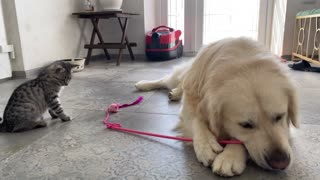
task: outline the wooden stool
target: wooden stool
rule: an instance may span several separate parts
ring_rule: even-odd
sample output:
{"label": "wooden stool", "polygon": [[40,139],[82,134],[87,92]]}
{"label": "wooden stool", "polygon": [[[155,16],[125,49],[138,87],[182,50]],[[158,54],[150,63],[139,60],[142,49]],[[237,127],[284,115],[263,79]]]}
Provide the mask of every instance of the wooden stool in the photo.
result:
{"label": "wooden stool", "polygon": [[[84,48],[88,49],[87,57],[86,60],[86,64],[89,64],[90,62],[92,51],[94,49],[103,49],[105,55],[108,60],[110,60],[110,56],[107,49],[119,49],[117,61],[117,66],[119,66],[123,51],[123,49],[128,48],[129,53],[132,61],[133,60],[135,59],[131,47],[136,47],[138,43],[130,43],[128,38],[127,35],[127,29],[129,18],[135,15],[139,15],[140,14],[122,12],[120,11],[87,11],[85,12],[78,12],[71,14],[78,16],[78,18],[86,19],[90,19],[93,26],[93,29],[91,37],[90,44],[85,44]],[[117,18],[121,29],[122,31],[121,41],[118,43],[107,43],[104,41],[98,25],[100,19],[110,19],[113,18]],[[97,34],[100,43],[94,44],[95,38]]]}

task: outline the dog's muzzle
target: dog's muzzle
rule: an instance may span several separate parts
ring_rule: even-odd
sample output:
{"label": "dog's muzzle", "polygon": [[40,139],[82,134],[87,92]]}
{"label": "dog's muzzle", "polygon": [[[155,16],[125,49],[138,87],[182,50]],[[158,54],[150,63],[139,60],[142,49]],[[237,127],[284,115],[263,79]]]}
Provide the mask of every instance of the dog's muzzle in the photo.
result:
{"label": "dog's muzzle", "polygon": [[287,168],[289,166],[290,162],[290,156],[286,153],[280,150],[275,150],[265,157],[265,159],[266,161],[270,167],[271,168],[275,170],[283,170]]}

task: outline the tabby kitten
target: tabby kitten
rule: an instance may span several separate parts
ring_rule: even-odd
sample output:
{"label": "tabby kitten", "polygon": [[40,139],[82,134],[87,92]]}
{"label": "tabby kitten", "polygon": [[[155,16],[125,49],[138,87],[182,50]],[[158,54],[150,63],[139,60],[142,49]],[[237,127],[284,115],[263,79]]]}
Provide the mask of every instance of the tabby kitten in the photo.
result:
{"label": "tabby kitten", "polygon": [[71,78],[71,70],[74,66],[70,64],[60,61],[52,64],[47,67],[39,74],[37,78],[26,82],[22,84],[15,89],[8,102],[4,112],[3,121],[0,117],[0,131],[5,132],[16,132],[30,130],[35,128],[44,127],[47,125],[43,118],[43,115],[47,109],[48,110],[52,118],[59,118],[63,121],[69,121],[72,119],[64,113],[59,101],[59,93],[63,86],[67,86]]}

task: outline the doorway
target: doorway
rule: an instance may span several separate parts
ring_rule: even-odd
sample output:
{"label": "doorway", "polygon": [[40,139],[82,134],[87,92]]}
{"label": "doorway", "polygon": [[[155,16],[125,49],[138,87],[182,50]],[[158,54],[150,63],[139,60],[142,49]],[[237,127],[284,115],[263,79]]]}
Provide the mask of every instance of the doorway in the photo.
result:
{"label": "doorway", "polygon": [[0,80],[2,79],[6,79],[12,77],[12,73],[10,59],[8,52],[12,50],[12,46],[9,46],[7,42],[7,38],[6,33],[4,20],[3,11],[2,2],[0,2]]}
{"label": "doorway", "polygon": [[249,37],[263,43],[266,47],[270,47],[269,36],[270,38],[271,25],[273,0],[223,0],[225,1],[217,0],[161,0],[161,22],[174,28],[179,29],[187,34],[183,34],[185,47],[184,50],[188,52],[197,52],[202,46],[227,37],[235,37],[244,36]]}

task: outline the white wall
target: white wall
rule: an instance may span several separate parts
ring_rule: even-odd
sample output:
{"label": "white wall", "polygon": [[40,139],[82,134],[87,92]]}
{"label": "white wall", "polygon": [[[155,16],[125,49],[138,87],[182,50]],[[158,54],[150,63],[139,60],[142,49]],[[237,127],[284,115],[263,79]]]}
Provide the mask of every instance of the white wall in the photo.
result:
{"label": "white wall", "polygon": [[[159,0],[144,0],[144,15],[145,29],[145,33],[151,30],[155,27],[160,25],[160,17],[158,14],[159,14],[160,7]],[[159,17],[157,17],[158,15]]]}
{"label": "white wall", "polygon": [[55,60],[66,58],[84,56],[86,51],[83,48],[84,42],[87,41],[90,36],[89,31],[85,28],[89,22],[84,22],[83,20],[79,20],[71,15],[71,13],[80,10],[81,1],[77,0],[24,0],[15,0],[16,10],[21,42],[21,46],[23,57],[25,71],[41,67]]}
{"label": "white wall", "polygon": [[320,7],[320,0],[288,0],[287,3],[287,11],[285,21],[285,30],[283,48],[282,54],[285,55],[290,55],[292,51],[292,45],[294,33],[294,29],[295,19],[296,13],[302,10],[319,9]]}
{"label": "white wall", "polygon": [[[144,16],[145,18],[144,9],[145,11],[144,5],[144,1],[150,1],[148,0],[123,0],[123,2],[122,7],[123,11],[128,12],[138,13],[141,15],[135,16],[129,19],[129,20],[127,32],[128,38],[130,42],[136,42],[138,46],[132,48],[134,54],[144,54],[145,46],[145,25]],[[122,33],[117,19],[112,19],[110,20],[104,21],[104,20],[99,24],[102,31],[103,37],[105,41],[112,42],[119,42],[121,39],[121,35]],[[110,53],[115,54],[113,53],[118,53],[118,50],[109,50]],[[128,55],[128,53],[127,49],[123,52]]]}
{"label": "white wall", "polygon": [[12,65],[13,71],[26,71],[39,68],[52,62],[59,59],[75,57],[82,57],[86,55],[86,51],[83,47],[85,42],[89,41],[91,31],[92,27],[89,23],[72,16],[71,13],[77,11],[82,10],[83,6],[82,1],[76,0],[15,0],[3,0],[4,6],[4,15],[9,43],[14,44],[16,56],[16,59],[12,59]]}

